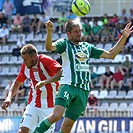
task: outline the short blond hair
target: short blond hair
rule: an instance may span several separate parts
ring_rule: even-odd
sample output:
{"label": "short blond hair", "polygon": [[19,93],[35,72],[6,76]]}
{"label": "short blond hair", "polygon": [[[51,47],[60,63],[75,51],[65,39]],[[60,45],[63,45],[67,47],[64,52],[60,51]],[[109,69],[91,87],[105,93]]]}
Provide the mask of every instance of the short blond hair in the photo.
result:
{"label": "short blond hair", "polygon": [[20,51],[21,55],[27,54],[30,55],[37,54],[38,52],[35,46],[31,44],[26,44],[25,47],[24,45]]}

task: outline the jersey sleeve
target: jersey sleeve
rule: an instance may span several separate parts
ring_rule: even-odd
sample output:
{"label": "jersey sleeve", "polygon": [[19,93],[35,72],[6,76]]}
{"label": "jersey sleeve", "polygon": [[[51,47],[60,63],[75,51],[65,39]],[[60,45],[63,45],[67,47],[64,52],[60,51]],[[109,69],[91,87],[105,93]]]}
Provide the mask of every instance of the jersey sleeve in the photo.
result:
{"label": "jersey sleeve", "polygon": [[66,48],[66,40],[64,39],[59,39],[59,40],[55,42],[56,46],[56,52],[60,54],[64,52],[65,52]]}
{"label": "jersey sleeve", "polygon": [[62,68],[60,64],[55,60],[48,56],[44,55],[45,56],[41,57],[41,61],[43,64],[43,65],[48,72],[51,76],[57,72],[58,70]]}
{"label": "jersey sleeve", "polygon": [[16,80],[20,82],[24,82],[26,78],[27,78],[25,74],[24,75],[25,66],[26,65],[22,64],[20,70],[20,71],[17,77],[16,76]]}
{"label": "jersey sleeve", "polygon": [[97,48],[92,45],[91,45],[90,58],[94,58],[99,59],[101,55],[104,51],[103,49]]}

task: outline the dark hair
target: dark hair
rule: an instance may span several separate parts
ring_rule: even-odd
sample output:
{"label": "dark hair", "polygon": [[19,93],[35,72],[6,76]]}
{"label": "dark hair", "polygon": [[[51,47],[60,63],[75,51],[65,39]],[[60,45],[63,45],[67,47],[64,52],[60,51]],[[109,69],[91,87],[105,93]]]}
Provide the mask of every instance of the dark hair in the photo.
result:
{"label": "dark hair", "polygon": [[45,12],[42,12],[41,15],[45,15]]}
{"label": "dark hair", "polygon": [[80,21],[79,21],[75,19],[71,20],[70,20],[66,22],[65,26],[66,32],[71,32],[71,31],[73,27],[80,26],[82,28]]}
{"label": "dark hair", "polygon": [[106,66],[106,69],[110,69],[110,67],[108,66]]}
{"label": "dark hair", "polygon": [[38,53],[36,47],[35,46],[31,44],[26,44],[28,45],[23,46],[21,50],[20,51],[21,55],[27,54],[30,55],[37,54]]}

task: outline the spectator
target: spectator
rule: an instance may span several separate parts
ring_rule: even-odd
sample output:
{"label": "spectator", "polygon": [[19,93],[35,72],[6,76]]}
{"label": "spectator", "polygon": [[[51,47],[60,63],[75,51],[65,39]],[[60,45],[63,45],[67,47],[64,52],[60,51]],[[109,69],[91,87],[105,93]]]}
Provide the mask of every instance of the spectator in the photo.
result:
{"label": "spectator", "polygon": [[90,84],[90,88],[93,89],[95,84],[97,83],[98,79],[98,75],[93,71],[93,67],[92,66],[90,67],[91,79]]}
{"label": "spectator", "polygon": [[114,36],[114,40],[117,41],[118,41],[122,34],[121,30],[122,32],[122,24],[115,23],[115,27]]}
{"label": "spectator", "polygon": [[34,14],[34,16],[32,20],[31,26],[30,29],[31,27],[31,32],[35,34],[36,33],[39,22],[39,17],[38,19],[36,14]]}
{"label": "spectator", "polygon": [[91,30],[91,34],[93,41],[97,41],[95,42],[99,43],[100,35],[102,28],[102,27],[98,25],[98,21],[94,21],[94,25]]}
{"label": "spectator", "polygon": [[7,43],[7,40],[9,36],[9,29],[7,28],[7,24],[4,23],[2,26],[2,28],[0,30],[0,41],[2,41],[4,45]]}
{"label": "spectator", "polygon": [[133,20],[133,8],[132,8],[129,10],[130,14],[128,16],[129,19]]}
{"label": "spectator", "polygon": [[117,23],[118,23],[119,20],[117,14],[115,13],[111,19],[109,21],[110,24],[114,23],[112,24]]}
{"label": "spectator", "polygon": [[87,20],[84,20],[83,24],[82,25],[83,31],[83,35],[86,35],[91,36],[91,27]]}
{"label": "spectator", "polygon": [[115,24],[110,24],[108,25],[109,31],[109,43],[111,40],[111,43],[115,43],[115,33],[116,27],[115,29]]}
{"label": "spectator", "polygon": [[131,75],[133,75],[133,65],[132,63],[132,68]]}
{"label": "spectator", "polygon": [[8,20],[9,28],[11,26],[12,18],[12,12],[14,8],[13,4],[9,1],[11,0],[6,0],[3,5],[3,8],[5,16],[6,18],[7,16]]}
{"label": "spectator", "polygon": [[65,16],[65,12],[62,12],[60,17],[59,17],[57,21],[58,25],[57,27],[59,32],[60,33],[65,31],[65,24],[67,20],[67,18]]}
{"label": "spectator", "polygon": [[20,35],[18,39],[16,44],[17,46],[17,48],[22,48],[26,43],[24,39],[23,40],[23,36]]}
{"label": "spectator", "polygon": [[0,28],[1,28],[3,24],[7,24],[8,23],[8,19],[6,18],[2,12],[0,12]]}
{"label": "spectator", "polygon": [[15,102],[19,101],[18,100],[19,95],[20,97],[24,97],[26,93],[26,87],[24,86],[24,82],[19,88],[17,91],[17,92],[15,96]]}
{"label": "spectator", "polygon": [[81,37],[81,41],[84,42],[86,42],[88,36],[86,35],[82,35]]}
{"label": "spectator", "polygon": [[133,90],[133,75],[132,75],[128,82],[128,86],[130,90]]}
{"label": "spectator", "polygon": [[19,31],[17,32],[22,33],[22,24],[23,18],[19,15],[21,14],[16,14],[16,16],[13,21],[13,23],[11,27],[12,31],[13,34],[14,32],[15,31]]}
{"label": "spectator", "polygon": [[18,38],[16,45],[17,45],[17,48],[14,48],[12,52],[12,55],[15,56],[20,56],[20,51],[22,47],[26,44],[25,40],[24,40],[22,35],[21,34]]}
{"label": "spectator", "polygon": [[22,28],[23,32],[30,32],[31,21],[32,21],[28,14],[25,14],[25,15],[22,21]]}
{"label": "spectator", "polygon": [[67,17],[68,20],[75,19],[78,17],[71,11],[73,10],[69,10],[69,15]]}
{"label": "spectator", "polygon": [[49,21],[49,17],[45,15],[47,14],[43,13],[41,15],[41,19],[40,17],[39,22],[37,29],[37,32],[35,33],[39,34],[40,33],[40,29],[43,28],[45,28],[45,24],[48,19]]}
{"label": "spectator", "polygon": [[126,13],[126,9],[122,9],[121,12],[121,13],[118,17],[119,20],[118,23],[125,24],[128,17],[128,14]]}
{"label": "spectator", "polygon": [[118,86],[118,89],[121,90],[122,90],[122,88],[124,84],[124,74],[125,74],[121,67],[118,67],[117,65],[115,73],[113,75],[113,80],[111,82],[111,89],[114,89],[114,86]]}
{"label": "spectator", "polygon": [[87,108],[94,109],[94,113],[96,117],[97,116],[97,112],[98,100],[94,95],[94,91],[92,91],[91,90],[90,95],[88,99],[88,101]]}
{"label": "spectator", "polygon": [[107,91],[108,90],[110,86],[111,81],[113,78],[113,72],[109,70],[111,69],[108,67],[106,67],[106,71],[100,78],[100,82],[101,90],[105,89],[104,88],[105,85],[106,87]]}
{"label": "spectator", "polygon": [[6,98],[8,94],[10,88],[12,84],[12,80],[9,80],[7,85],[6,86],[4,90],[4,98]]}
{"label": "spectator", "polygon": [[129,38],[128,45],[126,46],[129,46],[125,49],[129,52],[131,52],[133,49],[133,32]]}
{"label": "spectator", "polygon": [[109,39],[110,35],[109,37],[110,33],[109,28],[107,24],[104,24],[104,25],[101,31],[101,43],[104,43],[102,44],[107,43],[109,42]]}
{"label": "spectator", "polygon": [[90,42],[88,43],[92,42],[92,40],[91,36],[86,35],[82,35],[81,37],[81,41],[84,42]]}
{"label": "spectator", "polygon": [[102,19],[103,25],[106,24],[108,24],[109,20],[107,13],[105,13]]}
{"label": "spectator", "polygon": [[131,46],[127,41],[122,49],[122,53],[123,55],[128,54],[130,54],[131,50]]}
{"label": "spectator", "polygon": [[127,56],[126,55],[125,60],[126,61],[122,62],[122,69],[125,73],[127,77],[131,74],[132,68],[132,64],[130,60],[129,62],[129,57]]}

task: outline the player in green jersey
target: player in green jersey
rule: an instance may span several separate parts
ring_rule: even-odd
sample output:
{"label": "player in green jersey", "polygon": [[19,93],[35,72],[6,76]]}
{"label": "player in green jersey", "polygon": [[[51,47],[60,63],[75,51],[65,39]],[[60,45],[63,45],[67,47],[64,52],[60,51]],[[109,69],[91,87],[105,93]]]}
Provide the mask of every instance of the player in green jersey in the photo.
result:
{"label": "player in green jersey", "polygon": [[53,24],[50,20],[46,22],[47,33],[46,38],[46,49],[49,51],[55,51],[61,55],[62,59],[62,67],[63,71],[60,83],[59,91],[55,100],[55,106],[51,115],[44,119],[38,126],[35,130],[34,133],[42,133],[46,131],[50,128],[51,125],[57,121],[62,118],[63,114],[65,113],[64,119],[60,130],[60,133],[69,133],[74,123],[80,116],[84,111],[86,107],[88,96],[90,90],[89,85],[90,80],[89,63],[89,59],[92,58],[103,58],[114,59],[124,45],[126,40],[128,37],[133,31],[130,23],[127,24],[122,32],[122,36],[121,37],[116,44],[109,51],[102,49],[97,48],[90,44],[86,42],[81,42],[81,38],[82,28],[80,23],[76,20],[71,20],[67,22],[66,23],[65,27],[68,38],[64,39],[56,40],[58,41],[52,43],[52,40]]}

